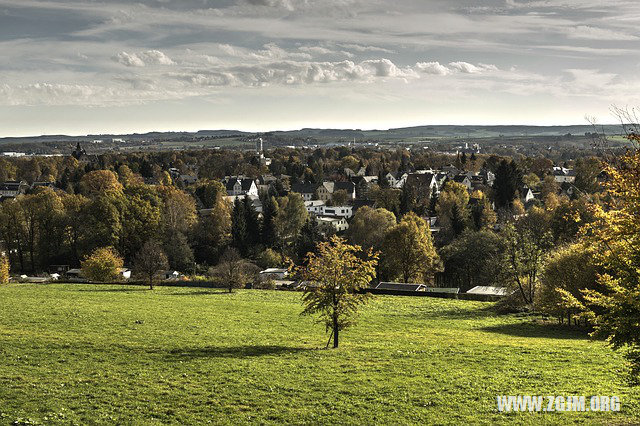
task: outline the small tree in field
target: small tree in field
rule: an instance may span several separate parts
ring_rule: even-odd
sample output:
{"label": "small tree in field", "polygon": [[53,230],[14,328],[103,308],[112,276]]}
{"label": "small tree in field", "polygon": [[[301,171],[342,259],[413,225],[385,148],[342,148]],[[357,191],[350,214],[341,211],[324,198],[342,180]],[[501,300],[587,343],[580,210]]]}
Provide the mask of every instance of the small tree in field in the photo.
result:
{"label": "small tree in field", "polygon": [[223,283],[230,293],[237,288],[244,288],[246,284],[252,281],[257,273],[259,268],[252,263],[242,258],[238,251],[234,248],[230,247],[223,254],[218,265],[211,269],[211,274]]}
{"label": "small tree in field", "polygon": [[9,275],[10,267],[8,257],[4,255],[0,255],[0,284],[7,284],[9,281]]}
{"label": "small tree in field", "polygon": [[134,268],[137,273],[147,278],[150,289],[153,290],[153,281],[160,271],[165,270],[169,267],[167,256],[158,243],[152,240],[148,240],[143,246],[136,256],[134,263]]}
{"label": "small tree in field", "polygon": [[119,280],[119,270],[123,265],[123,260],[118,254],[113,247],[104,247],[95,249],[90,255],[89,254],[81,264],[84,275],[91,281],[104,282],[110,282]]}
{"label": "small tree in field", "polygon": [[333,347],[337,349],[339,342],[339,332],[352,324],[359,307],[367,301],[368,295],[357,292],[368,286],[370,281],[376,276],[376,268],[378,260],[378,255],[370,250],[364,254],[360,246],[346,244],[344,239],[334,236],[327,242],[318,243],[317,253],[309,253],[307,266],[301,270],[303,278],[310,284],[305,291],[303,298],[304,309],[303,314],[319,314],[321,321],[325,323],[327,330],[332,329]]}

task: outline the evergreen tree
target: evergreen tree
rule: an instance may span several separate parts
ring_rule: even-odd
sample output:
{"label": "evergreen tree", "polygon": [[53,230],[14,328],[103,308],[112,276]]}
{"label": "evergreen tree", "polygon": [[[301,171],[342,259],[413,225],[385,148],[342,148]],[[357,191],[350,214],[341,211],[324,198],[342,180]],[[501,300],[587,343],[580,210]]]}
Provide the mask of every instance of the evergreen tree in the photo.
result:
{"label": "evergreen tree", "polygon": [[246,245],[249,251],[254,248],[254,246],[260,242],[260,225],[258,217],[258,213],[253,205],[252,200],[246,195],[243,201],[244,207],[245,220],[247,233]]}
{"label": "evergreen tree", "polygon": [[296,240],[295,245],[296,253],[301,261],[306,263],[307,253],[317,253],[317,244],[324,240],[323,236],[320,232],[317,223],[313,218],[308,218],[300,232]]}
{"label": "evergreen tree", "polygon": [[514,199],[516,198],[518,189],[522,184],[522,174],[513,160],[509,164],[506,160],[502,160],[496,172],[496,177],[493,185],[496,207],[499,208],[510,208]]}
{"label": "evergreen tree", "polygon": [[275,199],[271,196],[268,195],[263,197],[262,204],[263,205],[262,212],[262,224],[260,232],[262,244],[267,247],[277,247],[278,245],[276,228],[275,227],[275,218],[277,214],[277,208]]}
{"label": "evergreen tree", "polygon": [[248,232],[246,220],[245,205],[240,199],[236,198],[232,212],[231,218],[232,220],[231,232],[232,240],[232,245],[239,250],[238,251],[244,255],[248,252],[247,241],[247,234]]}
{"label": "evergreen tree", "polygon": [[466,221],[460,209],[457,204],[453,204],[451,211],[451,219],[450,217],[451,224],[451,228],[453,232],[454,236],[458,236],[465,230],[466,226]]}
{"label": "evergreen tree", "polygon": [[417,200],[417,193],[416,188],[412,185],[406,183],[403,187],[400,199],[399,210],[401,216],[402,216],[414,210],[416,206]]}

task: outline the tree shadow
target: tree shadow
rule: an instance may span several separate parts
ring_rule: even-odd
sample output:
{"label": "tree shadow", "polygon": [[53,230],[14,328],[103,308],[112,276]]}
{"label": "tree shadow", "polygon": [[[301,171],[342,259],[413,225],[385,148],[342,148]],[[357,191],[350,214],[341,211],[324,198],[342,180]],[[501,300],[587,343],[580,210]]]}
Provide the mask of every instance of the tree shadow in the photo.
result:
{"label": "tree shadow", "polygon": [[165,295],[172,296],[186,296],[209,295],[215,295],[234,294],[227,291],[218,289],[214,291],[210,290],[202,290],[186,292],[178,292],[168,293]]}
{"label": "tree shadow", "polygon": [[496,316],[497,314],[493,303],[488,303],[487,306],[471,310],[467,309],[461,309],[431,310],[423,312],[429,316],[438,318],[470,320],[477,319],[481,319]]}
{"label": "tree shadow", "polygon": [[138,286],[133,287],[115,288],[96,288],[92,289],[88,288],[81,288],[75,289],[75,291],[86,292],[131,292],[150,291],[148,287]]}
{"label": "tree shadow", "polygon": [[248,358],[265,356],[283,354],[292,354],[300,352],[313,350],[309,348],[291,347],[276,345],[247,345],[245,346],[218,347],[208,346],[210,347],[182,348],[172,350],[168,352],[167,357],[171,360],[185,360],[197,358]]}
{"label": "tree shadow", "polygon": [[482,327],[478,330],[518,337],[561,339],[585,340],[589,339],[587,329],[555,324],[527,322],[521,322],[523,323],[504,324]]}

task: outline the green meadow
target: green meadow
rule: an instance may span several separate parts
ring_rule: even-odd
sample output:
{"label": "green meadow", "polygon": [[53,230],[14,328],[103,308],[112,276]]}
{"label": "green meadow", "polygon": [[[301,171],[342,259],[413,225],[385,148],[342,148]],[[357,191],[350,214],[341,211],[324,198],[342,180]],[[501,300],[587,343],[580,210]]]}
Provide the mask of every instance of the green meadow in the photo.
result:
{"label": "green meadow", "polygon": [[[583,332],[530,317],[494,314],[490,303],[446,299],[378,296],[363,310],[356,325],[342,334],[340,349],[323,349],[329,336],[314,318],[301,316],[300,293],[250,290],[229,294],[213,289],[159,287],[152,291],[142,287],[68,284],[45,285],[14,285],[0,286],[0,424],[189,424],[202,423],[225,424],[458,424],[637,424],[640,420],[640,391],[627,386],[623,358],[600,341],[592,341]],[[496,395],[618,395],[621,399],[620,413],[587,412],[501,413],[497,411]]]}

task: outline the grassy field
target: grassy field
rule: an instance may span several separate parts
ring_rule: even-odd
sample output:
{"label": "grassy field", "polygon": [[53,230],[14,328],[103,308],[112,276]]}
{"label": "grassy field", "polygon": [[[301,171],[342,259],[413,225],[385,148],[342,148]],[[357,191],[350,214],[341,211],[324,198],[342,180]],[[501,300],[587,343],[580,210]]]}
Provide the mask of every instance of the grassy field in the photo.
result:
{"label": "grassy field", "polygon": [[[323,326],[301,315],[300,293],[249,290],[228,294],[209,289],[158,288],[152,292],[139,287],[76,285],[12,285],[0,287],[0,424],[27,421],[45,424],[130,423],[202,423],[479,424],[637,424],[640,420],[640,393],[625,384],[622,358],[600,342],[591,341],[577,331],[516,316],[495,316],[487,303],[429,298],[378,297],[364,310],[356,326],[343,334],[339,350],[323,350],[327,338]],[[623,409],[618,413],[498,413],[495,395],[620,395]]]}

